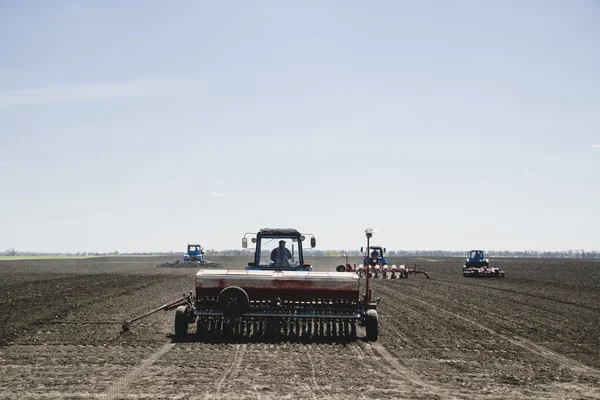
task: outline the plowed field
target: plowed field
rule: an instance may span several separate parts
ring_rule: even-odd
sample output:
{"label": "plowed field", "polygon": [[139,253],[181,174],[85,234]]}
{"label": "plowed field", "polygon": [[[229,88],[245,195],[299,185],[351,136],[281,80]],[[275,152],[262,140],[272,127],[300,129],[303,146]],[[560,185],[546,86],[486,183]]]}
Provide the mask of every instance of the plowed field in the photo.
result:
{"label": "plowed field", "polygon": [[[0,399],[171,399],[176,398],[237,399],[241,398],[338,399],[360,398],[371,399],[600,399],[600,261],[565,260],[496,260],[508,272],[505,279],[461,277],[461,259],[393,260],[417,265],[431,273],[432,280],[421,275],[399,280],[372,280],[376,294],[380,296],[380,337],[376,343],[358,339],[351,342],[321,341],[309,343],[240,341],[235,343],[195,341],[193,335],[180,343],[171,338],[174,312],[160,312],[134,323],[129,332],[121,332],[121,319],[135,317],[193,290],[195,269],[155,267],[166,258],[131,258],[119,257],[72,260],[0,261]],[[320,258],[312,260],[317,270],[334,269],[338,259]],[[245,259],[218,258],[224,267],[243,267]]]}

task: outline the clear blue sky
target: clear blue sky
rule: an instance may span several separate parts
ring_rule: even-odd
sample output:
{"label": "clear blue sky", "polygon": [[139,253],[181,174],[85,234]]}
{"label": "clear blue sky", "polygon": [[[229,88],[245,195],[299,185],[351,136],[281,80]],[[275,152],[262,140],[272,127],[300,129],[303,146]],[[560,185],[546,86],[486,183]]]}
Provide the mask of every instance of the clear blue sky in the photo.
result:
{"label": "clear blue sky", "polygon": [[183,250],[188,241],[198,241],[208,248],[240,248],[242,233],[272,226],[293,227],[317,235],[319,248],[357,248],[364,244],[364,228],[378,228],[377,241],[391,249],[600,249],[600,4],[595,1],[252,1],[215,1],[112,1],[7,1],[0,3],[0,237],[0,251],[11,247],[34,251],[152,251]]}

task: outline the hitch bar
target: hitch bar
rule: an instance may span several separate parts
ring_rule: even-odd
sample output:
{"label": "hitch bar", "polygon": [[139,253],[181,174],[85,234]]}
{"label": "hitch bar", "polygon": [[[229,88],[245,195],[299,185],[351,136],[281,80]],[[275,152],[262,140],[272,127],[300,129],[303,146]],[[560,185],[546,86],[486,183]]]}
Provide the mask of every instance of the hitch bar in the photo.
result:
{"label": "hitch bar", "polygon": [[122,322],[122,328],[123,332],[128,331],[130,328],[131,323],[146,317],[155,313],[159,311],[163,310],[167,311],[175,309],[182,305],[192,305],[192,294],[188,295],[183,295],[183,297],[179,299],[165,304],[157,308],[146,313],[129,320],[124,319]]}

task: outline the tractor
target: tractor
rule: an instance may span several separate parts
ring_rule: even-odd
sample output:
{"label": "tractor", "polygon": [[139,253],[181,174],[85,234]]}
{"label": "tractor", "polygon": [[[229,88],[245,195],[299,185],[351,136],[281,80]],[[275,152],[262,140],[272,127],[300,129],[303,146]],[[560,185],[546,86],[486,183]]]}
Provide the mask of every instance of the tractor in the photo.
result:
{"label": "tractor", "polygon": [[195,291],[174,302],[129,321],[123,321],[123,329],[128,329],[131,322],[162,309],[175,310],[174,335],[177,339],[187,337],[189,324],[196,324],[196,334],[198,338],[268,338],[277,340],[288,337],[304,340],[323,337],[352,340],[356,338],[357,326],[364,326],[367,340],[376,341],[379,333],[377,307],[380,298],[375,299],[367,281],[365,292],[361,296],[359,275],[353,272],[314,271],[312,265],[305,260],[303,250],[307,236],[311,236],[309,246],[313,248],[317,245],[314,235],[301,233],[294,228],[265,228],[256,233],[246,233],[242,239],[242,248],[248,248],[250,234],[250,242],[255,245],[253,259],[242,269],[200,269],[195,275]]}
{"label": "tractor", "polygon": [[157,267],[195,267],[199,266],[212,267],[218,267],[221,265],[217,262],[209,261],[205,259],[205,253],[203,247],[199,244],[187,244],[187,252],[183,255],[183,260],[179,259],[174,261],[165,262],[157,265]]}
{"label": "tractor", "polygon": [[400,266],[393,265],[389,266],[385,257],[386,248],[379,246],[371,246],[365,250],[362,246],[360,251],[364,253],[363,265],[359,265],[358,272],[361,277],[365,269],[369,269],[369,277],[387,279],[388,277],[391,279],[397,279],[408,278],[409,270],[405,265],[398,265]]}
{"label": "tractor", "polygon": [[365,249],[361,246],[361,253],[364,252],[363,265],[368,266],[371,271],[372,269],[372,275],[374,278],[378,278],[382,276],[387,277],[387,261],[384,256],[386,249],[379,246],[370,246]]}
{"label": "tractor", "polygon": [[490,267],[489,260],[486,256],[484,250],[471,250],[467,258],[466,259],[462,269],[462,273],[464,277],[504,277],[505,273],[503,269],[498,267]]}
{"label": "tractor", "polygon": [[200,262],[204,261],[204,250],[200,244],[188,244],[187,247],[187,252],[184,256],[183,261],[186,262]]}

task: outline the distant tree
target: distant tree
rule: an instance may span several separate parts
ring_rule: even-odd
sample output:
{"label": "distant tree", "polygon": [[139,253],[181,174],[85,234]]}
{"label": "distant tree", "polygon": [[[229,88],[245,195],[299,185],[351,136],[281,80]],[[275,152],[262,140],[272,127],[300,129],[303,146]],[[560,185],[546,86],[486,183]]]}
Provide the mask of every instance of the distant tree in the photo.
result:
{"label": "distant tree", "polygon": [[335,250],[326,250],[324,254],[325,256],[330,257],[336,257],[340,255],[339,251]]}
{"label": "distant tree", "polygon": [[16,248],[13,247],[6,250],[5,253],[8,256],[16,256],[18,253],[16,249]]}
{"label": "distant tree", "polygon": [[112,255],[117,256],[119,256],[119,251],[115,250],[112,254]]}

